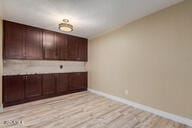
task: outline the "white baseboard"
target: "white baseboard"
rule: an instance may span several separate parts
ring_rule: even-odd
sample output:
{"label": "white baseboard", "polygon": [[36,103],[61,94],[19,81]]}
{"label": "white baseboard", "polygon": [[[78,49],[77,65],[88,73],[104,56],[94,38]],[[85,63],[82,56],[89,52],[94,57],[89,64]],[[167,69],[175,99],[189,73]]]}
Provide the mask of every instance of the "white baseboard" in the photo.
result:
{"label": "white baseboard", "polygon": [[144,105],[131,101],[128,100],[120,97],[115,96],[102,92],[91,89],[89,89],[87,90],[98,95],[103,96],[110,99],[126,104],[142,110],[152,113],[165,118],[172,120],[176,122],[177,122],[188,125],[188,126],[192,126],[192,120],[187,118],[176,115],[166,112],[160,110]]}

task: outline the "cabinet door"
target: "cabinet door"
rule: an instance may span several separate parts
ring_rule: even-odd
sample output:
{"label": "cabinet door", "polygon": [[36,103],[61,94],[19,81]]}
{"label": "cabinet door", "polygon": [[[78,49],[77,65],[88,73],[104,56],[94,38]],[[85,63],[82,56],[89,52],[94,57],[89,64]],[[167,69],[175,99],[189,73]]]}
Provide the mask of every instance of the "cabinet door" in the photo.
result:
{"label": "cabinet door", "polygon": [[3,79],[3,101],[5,105],[8,103],[12,103],[24,100],[24,81],[23,76],[4,76]]}
{"label": "cabinet door", "polygon": [[72,36],[68,36],[68,58],[67,56],[68,60],[80,60],[79,53],[79,48],[78,39],[76,37]]}
{"label": "cabinet door", "polygon": [[70,73],[69,76],[69,90],[74,90],[87,89],[87,73],[86,72],[84,73]]}
{"label": "cabinet door", "polygon": [[7,59],[24,59],[25,57],[25,46],[24,39],[23,39],[25,31],[25,27],[22,25],[15,23],[7,21],[2,22],[4,23],[4,50],[3,48],[4,52],[4,58]]}
{"label": "cabinet door", "polygon": [[24,37],[25,41],[26,55],[26,59],[43,59],[43,37],[42,30],[37,28],[26,26],[26,30],[25,39]]}
{"label": "cabinet door", "polygon": [[56,92],[59,93],[64,93],[68,91],[68,74],[66,73],[62,73],[64,74],[56,74]]}
{"label": "cabinet door", "polygon": [[87,50],[88,44],[87,39],[76,37],[72,36],[68,36],[68,59],[70,60],[83,61],[87,61]]}
{"label": "cabinet door", "polygon": [[43,95],[46,95],[44,96],[49,95],[55,94],[55,88],[56,90],[55,86],[56,84],[55,79],[55,75],[53,74],[44,74],[43,77]]}
{"label": "cabinet door", "polygon": [[58,59],[61,60],[66,60],[67,58],[67,36],[66,35],[57,33],[56,36],[57,51]]}
{"label": "cabinet door", "polygon": [[55,33],[50,31],[43,31],[43,41],[44,55],[44,59],[53,60],[57,59],[57,51],[55,37]]}
{"label": "cabinet door", "polygon": [[41,75],[26,75],[28,76],[24,76],[25,80],[25,97],[28,99],[33,98],[40,97],[42,93],[42,80],[41,82],[42,78]]}
{"label": "cabinet door", "polygon": [[80,38],[78,42],[79,44],[79,55],[80,61],[87,61],[88,60],[87,57],[88,57],[87,54],[88,47],[88,43],[87,39]]}

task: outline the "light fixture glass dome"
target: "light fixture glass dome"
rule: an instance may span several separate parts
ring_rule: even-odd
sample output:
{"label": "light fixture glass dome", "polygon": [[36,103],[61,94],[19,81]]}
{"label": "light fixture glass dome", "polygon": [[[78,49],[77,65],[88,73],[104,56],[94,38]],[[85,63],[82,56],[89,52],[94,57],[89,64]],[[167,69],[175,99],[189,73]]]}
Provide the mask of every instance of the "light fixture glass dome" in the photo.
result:
{"label": "light fixture glass dome", "polygon": [[73,31],[73,27],[70,23],[69,25],[69,20],[68,19],[64,19],[63,22],[64,23],[59,24],[59,28],[61,31],[68,32]]}

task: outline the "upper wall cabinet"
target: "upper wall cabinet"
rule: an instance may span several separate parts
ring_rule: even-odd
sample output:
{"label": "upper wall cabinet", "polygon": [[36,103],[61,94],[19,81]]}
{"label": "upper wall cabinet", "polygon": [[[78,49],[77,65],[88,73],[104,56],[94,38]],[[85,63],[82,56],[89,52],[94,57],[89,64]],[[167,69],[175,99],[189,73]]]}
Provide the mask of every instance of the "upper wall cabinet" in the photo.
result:
{"label": "upper wall cabinet", "polygon": [[20,59],[41,60],[60,60],[81,61],[87,61],[87,47],[88,43],[87,39],[68,35],[50,31],[25,25],[20,24],[7,21],[4,21],[4,59]]}
{"label": "upper wall cabinet", "polygon": [[57,46],[57,58],[60,60],[67,60],[68,51],[67,46],[68,42],[67,41],[67,36],[63,34],[57,33],[56,36],[56,41],[55,39]]}
{"label": "upper wall cabinet", "polygon": [[56,60],[57,58],[57,54],[56,39],[55,41],[56,34],[53,32],[44,30],[43,33],[43,41],[44,55],[44,59],[52,60]]}
{"label": "upper wall cabinet", "polygon": [[68,60],[84,61],[87,61],[87,44],[88,46],[87,41],[88,43],[87,39],[76,37],[72,36],[68,36]]}
{"label": "upper wall cabinet", "polygon": [[32,27],[14,23],[12,22],[4,21],[4,58],[7,59],[43,59],[43,53],[42,48],[43,50],[42,39],[42,30],[37,28]]}
{"label": "upper wall cabinet", "polygon": [[24,59],[25,57],[25,43],[24,41],[25,27],[22,25],[9,22],[5,22],[4,20],[4,28],[3,26],[4,30],[4,58],[11,59]]}
{"label": "upper wall cabinet", "polygon": [[68,36],[68,59],[71,60],[80,60],[78,53],[79,49],[78,48],[78,39],[73,36]]}
{"label": "upper wall cabinet", "polygon": [[25,40],[25,47],[26,53],[25,51],[26,55],[25,53],[27,59],[43,59],[43,53],[42,49],[43,49],[42,39],[43,41],[42,36],[43,33],[41,29],[37,29],[37,28],[26,26],[26,31],[25,29],[26,33],[24,34],[26,34],[24,38]]}
{"label": "upper wall cabinet", "polygon": [[80,61],[87,61],[88,60],[87,56],[88,57],[87,53],[88,54],[87,52],[89,51],[87,51],[88,47],[88,43],[87,39],[81,38],[80,37],[78,44],[79,42],[79,52],[78,50],[79,53]]}

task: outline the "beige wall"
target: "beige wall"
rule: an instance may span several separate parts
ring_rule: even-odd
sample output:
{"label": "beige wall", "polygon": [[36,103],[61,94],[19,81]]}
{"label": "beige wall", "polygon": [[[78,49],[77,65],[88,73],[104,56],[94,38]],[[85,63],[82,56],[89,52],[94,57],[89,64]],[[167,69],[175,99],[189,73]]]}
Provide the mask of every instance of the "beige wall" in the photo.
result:
{"label": "beige wall", "polygon": [[192,45],[192,0],[185,0],[185,2],[179,4],[171,7],[149,16],[143,18],[125,26],[122,28],[89,41],[89,60],[88,64],[89,76],[89,88],[125,98],[129,100],[153,107],[164,111],[186,117],[192,119]]}
{"label": "beige wall", "polygon": [[2,103],[2,75],[3,71],[2,64],[3,63],[2,58],[2,21],[0,16],[0,107]]}

